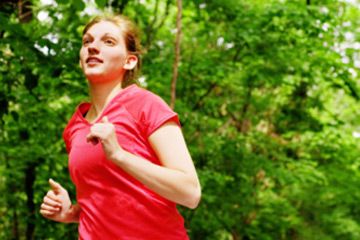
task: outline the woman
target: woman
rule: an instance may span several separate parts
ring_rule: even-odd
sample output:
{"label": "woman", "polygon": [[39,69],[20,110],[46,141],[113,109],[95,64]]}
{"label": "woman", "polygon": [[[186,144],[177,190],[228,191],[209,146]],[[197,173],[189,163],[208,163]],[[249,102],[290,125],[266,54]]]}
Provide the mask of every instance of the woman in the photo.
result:
{"label": "woman", "polygon": [[121,16],[97,17],[86,26],[83,32],[83,42],[80,52],[80,65],[88,81],[91,103],[80,103],[65,129],[63,135],[69,155],[69,169],[71,178],[76,187],[77,204],[73,205],[66,190],[59,183],[49,179],[50,189],[44,198],[40,212],[46,218],[60,222],[79,222],[79,239],[188,239],[183,219],[176,209],[176,203],[191,208],[197,207],[201,196],[200,186],[196,171],[182,134],[177,114],[170,109],[163,100],[154,94],[131,83],[134,79],[139,65],[139,43],[133,23]]}

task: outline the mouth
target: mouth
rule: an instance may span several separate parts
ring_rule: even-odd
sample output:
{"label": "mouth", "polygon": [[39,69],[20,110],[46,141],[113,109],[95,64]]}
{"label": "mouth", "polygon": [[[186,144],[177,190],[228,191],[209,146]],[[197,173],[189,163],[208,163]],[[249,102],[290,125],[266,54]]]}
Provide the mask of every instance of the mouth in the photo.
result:
{"label": "mouth", "polygon": [[86,59],[86,63],[94,64],[95,63],[103,63],[103,60],[100,59],[96,57],[89,57]]}

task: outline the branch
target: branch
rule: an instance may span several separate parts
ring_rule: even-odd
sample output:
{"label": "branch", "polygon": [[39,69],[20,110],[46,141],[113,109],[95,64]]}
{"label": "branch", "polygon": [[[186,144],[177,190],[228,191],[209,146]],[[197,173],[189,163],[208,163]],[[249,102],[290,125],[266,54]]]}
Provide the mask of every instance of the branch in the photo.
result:
{"label": "branch", "polygon": [[170,107],[174,110],[176,98],[176,85],[178,74],[178,67],[180,59],[180,53],[181,33],[181,27],[182,7],[182,0],[177,0],[177,4],[178,10],[177,14],[176,27],[177,29],[175,47],[175,58],[173,68],[173,75],[171,83],[171,98]]}
{"label": "branch", "polygon": [[159,24],[156,26],[156,29],[160,29],[163,25],[165,22],[167,15],[168,17],[170,6],[171,0],[167,0],[165,9],[165,13]]}
{"label": "branch", "polygon": [[245,101],[243,106],[242,106],[240,122],[241,129],[239,130],[243,133],[246,133],[249,129],[249,124],[250,124],[249,120],[246,119],[246,116],[250,106],[251,102],[253,88],[252,87],[251,78],[248,83]]}
{"label": "branch", "polygon": [[129,1],[130,0],[124,0],[126,1],[121,1],[121,2],[119,6],[119,10],[121,14],[123,13],[125,8]]}
{"label": "branch", "polygon": [[32,18],[33,14],[32,13],[32,4],[30,0],[19,0],[18,3],[18,16],[21,23],[25,23],[29,22]]}
{"label": "branch", "polygon": [[207,89],[206,93],[201,96],[200,97],[199,99],[193,107],[193,110],[195,110],[199,108],[201,106],[202,102],[203,99],[208,96],[217,85],[217,83],[213,82],[215,83],[210,84],[209,88]]}
{"label": "branch", "polygon": [[153,38],[153,34],[154,26],[157,20],[158,10],[159,1],[157,0],[156,0],[155,5],[154,11],[153,14],[153,19],[150,24],[148,24],[145,31],[146,33],[147,38],[146,43],[146,48],[148,48],[149,47],[151,42]]}
{"label": "branch", "polygon": [[167,0],[165,9],[165,13],[164,15],[161,19],[159,24],[157,25],[156,26],[157,17],[158,5],[158,1],[156,1],[156,3],[154,11],[154,18],[152,22],[147,26],[145,31],[147,39],[146,37],[145,49],[149,49],[150,45],[151,45],[153,40],[155,37],[158,30],[159,29],[162,27],[165,22],[166,19],[169,14],[169,12],[171,0]]}

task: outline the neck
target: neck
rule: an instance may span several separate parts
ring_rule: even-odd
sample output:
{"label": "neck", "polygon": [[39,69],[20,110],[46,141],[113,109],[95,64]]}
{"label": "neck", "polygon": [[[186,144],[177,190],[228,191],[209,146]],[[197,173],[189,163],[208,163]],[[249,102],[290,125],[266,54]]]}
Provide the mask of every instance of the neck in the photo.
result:
{"label": "neck", "polygon": [[96,115],[97,115],[102,112],[102,111],[107,104],[118,92],[122,90],[121,83],[121,81],[112,81],[114,82],[100,83],[93,83],[89,82],[89,90],[92,108]]}

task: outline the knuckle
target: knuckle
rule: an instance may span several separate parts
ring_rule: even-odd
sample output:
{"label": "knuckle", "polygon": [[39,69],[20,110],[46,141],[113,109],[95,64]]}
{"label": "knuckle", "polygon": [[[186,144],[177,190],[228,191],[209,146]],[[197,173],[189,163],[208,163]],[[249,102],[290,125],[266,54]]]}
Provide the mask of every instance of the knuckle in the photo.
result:
{"label": "knuckle", "polygon": [[47,196],[50,198],[54,198],[56,195],[52,190],[51,193]]}

